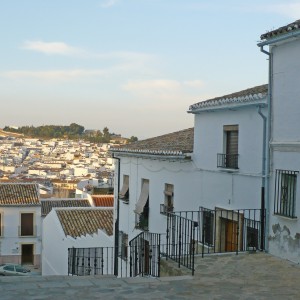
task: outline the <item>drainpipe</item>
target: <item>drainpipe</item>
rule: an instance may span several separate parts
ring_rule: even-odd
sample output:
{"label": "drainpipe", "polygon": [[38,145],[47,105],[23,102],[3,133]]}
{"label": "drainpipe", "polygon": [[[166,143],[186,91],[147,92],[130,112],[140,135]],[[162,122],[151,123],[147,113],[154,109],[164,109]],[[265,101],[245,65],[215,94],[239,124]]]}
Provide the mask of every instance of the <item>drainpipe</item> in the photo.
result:
{"label": "drainpipe", "polygon": [[268,147],[265,152],[266,157],[265,172],[266,173],[265,180],[265,203],[266,211],[265,222],[266,226],[265,231],[265,251],[267,252],[269,247],[268,243],[269,227],[270,204],[269,194],[270,180],[270,153],[271,149],[270,148],[271,134],[272,100],[272,81],[273,57],[272,53],[265,50],[263,48],[264,45],[260,45],[260,51],[265,54],[269,56],[269,60],[268,83],[268,90],[267,111],[268,109],[267,118],[267,126],[266,135],[267,135],[266,139]]}
{"label": "drainpipe", "polygon": [[258,114],[262,117],[263,121],[263,139],[262,160],[262,176],[261,197],[261,220],[263,221],[261,224],[261,232],[260,249],[263,250],[264,248],[265,243],[264,239],[265,233],[265,205],[265,191],[266,171],[266,147],[267,141],[266,136],[267,122],[267,118],[261,111],[261,106],[259,106],[258,109]]}
{"label": "drainpipe", "polygon": [[[115,236],[114,245],[115,249],[114,254],[114,275],[117,276],[118,276],[118,254],[119,236],[119,209],[120,203],[119,205],[119,200],[117,197],[117,214],[115,222]],[[118,176],[117,191],[117,195],[119,194],[120,186],[120,158],[115,157],[113,152],[112,157],[112,158],[118,160]]]}

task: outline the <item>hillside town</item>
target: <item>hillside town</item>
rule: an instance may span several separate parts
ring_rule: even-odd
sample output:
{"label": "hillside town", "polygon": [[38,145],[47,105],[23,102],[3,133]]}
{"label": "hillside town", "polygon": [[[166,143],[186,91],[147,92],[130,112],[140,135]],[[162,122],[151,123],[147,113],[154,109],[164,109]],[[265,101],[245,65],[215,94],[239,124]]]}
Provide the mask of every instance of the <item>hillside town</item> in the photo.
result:
{"label": "hillside town", "polygon": [[56,139],[44,140],[36,138],[26,138],[22,136],[1,131],[0,134],[0,182],[19,182],[38,183],[41,197],[78,197],[85,192],[90,192],[94,189],[103,189],[103,191],[112,193],[113,181],[113,173],[114,169],[112,159],[108,152],[111,145],[117,146],[128,141],[120,136],[113,138],[110,143],[92,143],[82,140],[70,140]]}

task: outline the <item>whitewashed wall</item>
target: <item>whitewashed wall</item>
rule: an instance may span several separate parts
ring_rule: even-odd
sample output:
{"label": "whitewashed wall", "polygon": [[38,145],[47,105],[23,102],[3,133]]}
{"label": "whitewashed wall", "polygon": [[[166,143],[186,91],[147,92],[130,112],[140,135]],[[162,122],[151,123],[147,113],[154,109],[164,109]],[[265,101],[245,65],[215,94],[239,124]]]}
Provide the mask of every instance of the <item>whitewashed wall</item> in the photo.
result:
{"label": "whitewashed wall", "polygon": [[300,225],[299,221],[300,215],[300,175],[297,176],[296,197],[296,219],[287,218],[282,216],[274,215],[274,211],[275,173],[276,169],[283,170],[300,171],[300,87],[299,83],[300,69],[300,40],[294,40],[282,44],[272,48],[273,56],[273,92],[272,105],[271,148],[272,152],[271,159],[270,200],[269,245],[269,249],[270,253],[275,255],[295,262],[300,264]]}
{"label": "whitewashed wall", "polygon": [[100,229],[97,234],[89,235],[78,238],[73,238],[65,235],[58,218],[55,209],[52,210],[43,221],[43,242],[42,265],[42,275],[68,275],[68,249],[73,247],[78,248],[103,247],[113,247],[114,240],[112,236],[108,236],[103,232]]}
{"label": "whitewashed wall", "polygon": [[[12,207],[0,207],[0,210],[2,218],[2,236],[0,239],[0,260],[3,262],[12,262],[21,263],[21,254],[22,244],[34,244],[34,262],[36,266],[39,266],[40,261],[41,249],[41,239],[42,235],[41,220],[41,210],[40,206],[15,207],[11,206]],[[20,213],[34,213],[34,225],[36,229],[36,236],[32,237],[19,237],[19,228],[21,220]]]}

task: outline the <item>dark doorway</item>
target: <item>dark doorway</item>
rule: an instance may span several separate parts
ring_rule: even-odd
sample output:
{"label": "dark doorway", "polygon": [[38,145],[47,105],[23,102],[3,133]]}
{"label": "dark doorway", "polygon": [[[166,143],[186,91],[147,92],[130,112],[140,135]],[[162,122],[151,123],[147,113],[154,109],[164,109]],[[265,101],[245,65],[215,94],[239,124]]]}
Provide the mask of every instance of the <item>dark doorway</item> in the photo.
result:
{"label": "dark doorway", "polygon": [[32,244],[22,244],[21,248],[22,252],[21,263],[24,264],[34,264],[34,254],[33,256],[34,245]]}

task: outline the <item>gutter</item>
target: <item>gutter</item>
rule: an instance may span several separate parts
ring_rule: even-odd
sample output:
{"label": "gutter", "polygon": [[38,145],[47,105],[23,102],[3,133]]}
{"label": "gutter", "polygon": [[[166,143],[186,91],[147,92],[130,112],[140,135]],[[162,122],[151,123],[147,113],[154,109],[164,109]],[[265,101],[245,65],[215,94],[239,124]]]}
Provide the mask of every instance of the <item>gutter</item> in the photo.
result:
{"label": "gutter", "polygon": [[[271,126],[271,121],[272,113],[271,115],[272,107],[272,80],[273,58],[273,54],[263,49],[264,43],[261,43],[257,45],[260,47],[260,51],[265,54],[269,56],[268,85],[267,110],[266,135],[264,145],[265,143],[265,180],[264,185],[265,183],[264,196],[264,202],[266,211],[265,220],[265,239],[264,248],[267,253],[269,248],[268,242],[269,230],[270,203],[269,195],[270,181],[270,143],[272,139]],[[300,35],[300,30],[299,33]]]}
{"label": "gutter", "polygon": [[[115,247],[114,260],[114,275],[117,276],[118,276],[118,254],[119,236],[119,212],[120,208],[119,199],[117,199],[117,214],[115,224],[115,239],[114,243]],[[114,152],[112,155],[112,158],[118,160],[118,176],[117,191],[117,195],[118,195],[120,188],[120,158],[114,156]]]}
{"label": "gutter", "polygon": [[289,33],[285,34],[282,36],[272,38],[267,40],[263,42],[257,43],[258,47],[262,47],[268,45],[269,45],[283,41],[290,38],[295,38],[299,36],[300,34],[300,30],[296,30],[298,31],[293,31]]}
{"label": "gutter", "polygon": [[249,103],[242,104],[244,103],[238,104],[222,104],[225,106],[213,106],[200,108],[187,111],[187,113],[191,113],[195,114],[203,112],[211,111],[224,110],[230,110],[241,109],[246,107],[257,106],[259,105],[260,106],[266,105],[265,102],[260,99],[260,101]]}
{"label": "gutter", "polygon": [[[262,159],[262,178],[261,197],[261,220],[265,220],[265,195],[266,169],[266,147],[267,141],[266,136],[267,122],[267,118],[261,111],[261,107],[259,107],[258,110],[258,114],[262,117],[263,121],[263,140]],[[263,238],[266,231],[265,229],[266,227],[266,223],[262,222],[261,227],[262,236]],[[265,249],[264,245],[266,244],[264,239],[262,238],[261,237],[260,245],[260,249]]]}

